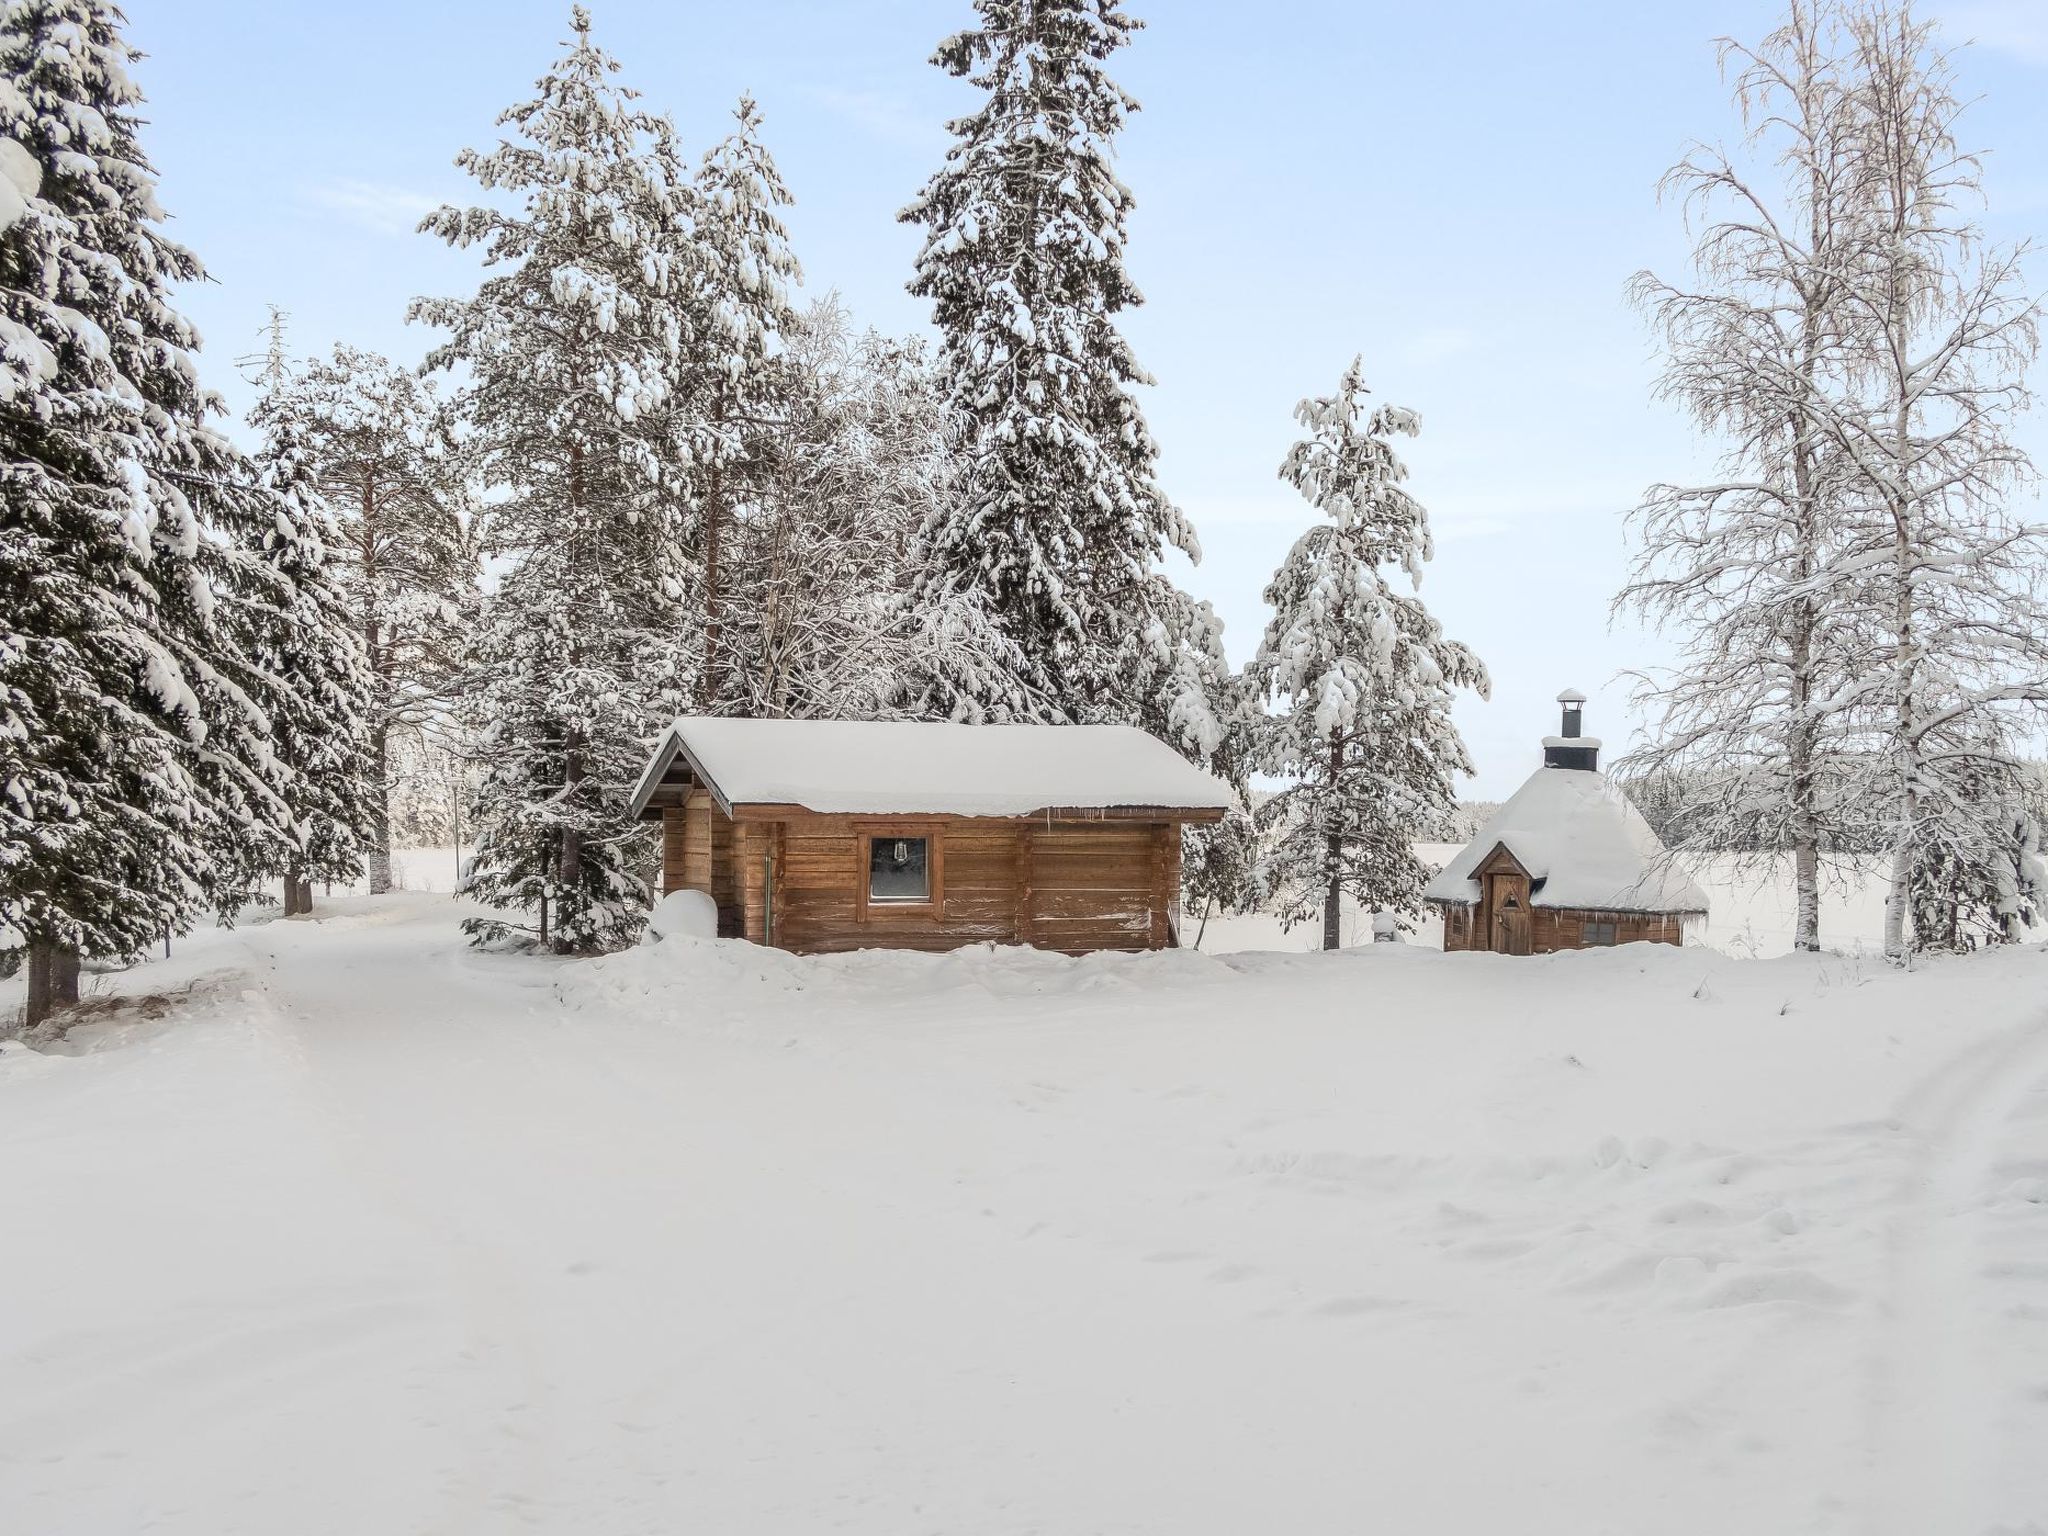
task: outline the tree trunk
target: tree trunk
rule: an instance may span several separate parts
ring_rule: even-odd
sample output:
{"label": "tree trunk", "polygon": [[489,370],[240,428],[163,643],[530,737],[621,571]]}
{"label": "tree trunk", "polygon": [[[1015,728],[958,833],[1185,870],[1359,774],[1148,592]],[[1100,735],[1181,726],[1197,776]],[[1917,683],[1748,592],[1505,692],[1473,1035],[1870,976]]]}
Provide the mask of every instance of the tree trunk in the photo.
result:
{"label": "tree trunk", "polygon": [[387,894],[392,888],[392,860],[389,800],[391,788],[388,771],[389,726],[385,719],[379,718],[372,726],[370,734],[370,768],[372,792],[369,798],[368,857],[368,888],[371,895]]}
{"label": "tree trunk", "polygon": [[1323,914],[1323,949],[1335,950],[1341,947],[1341,875],[1342,839],[1338,834],[1330,833],[1327,838],[1326,853],[1326,883]]}
{"label": "tree trunk", "polygon": [[51,952],[50,971],[51,1000],[54,1007],[75,1006],[80,1000],[81,956],[76,949],[53,945]]}
{"label": "tree trunk", "polygon": [[30,942],[26,963],[27,981],[24,1028],[32,1031],[46,1021],[54,1008],[53,973],[54,946],[41,942]]}
{"label": "tree trunk", "polygon": [[[580,832],[572,825],[561,828],[557,867],[558,883],[569,890],[579,890],[582,884],[582,859],[583,845]],[[564,760],[564,805],[573,811],[577,801],[579,787],[585,776],[585,744],[581,732],[571,731],[567,737]]]}
{"label": "tree trunk", "polygon": [[43,1024],[59,1009],[76,1005],[80,999],[80,976],[81,958],[77,950],[44,941],[32,941],[28,948],[26,965],[27,979],[24,1028],[32,1030]]}
{"label": "tree trunk", "polygon": [[1909,957],[1908,917],[1913,869],[1918,851],[1922,753],[1915,700],[1918,676],[1914,594],[1911,573],[1912,552],[1904,506],[1894,506],[1896,520],[1894,622],[1896,633],[1896,749],[1899,755],[1900,794],[1890,887],[1885,908],[1884,953],[1891,961],[1902,963]]}
{"label": "tree trunk", "polygon": [[710,476],[710,490],[705,502],[704,555],[704,646],[702,670],[698,682],[698,706],[708,713],[716,708],[720,693],[717,680],[720,663],[722,583],[721,554],[723,514],[721,477],[714,467]]}
{"label": "tree trunk", "polygon": [[[1805,596],[1794,603],[1792,620],[1790,702],[1795,717],[1787,740],[1796,892],[1795,951],[1818,952],[1820,945],[1818,895],[1821,828],[1817,802],[1820,725],[1813,715],[1817,666],[1814,643],[1820,622],[1815,599]],[[1818,568],[1821,519],[1809,421],[1804,411],[1794,413],[1789,425],[1794,435],[1793,469],[1800,521],[1796,571],[1801,583],[1811,582]],[[1814,345],[1810,340],[1802,361],[1808,395],[1816,391]],[[1809,313],[1809,331],[1815,324]]]}
{"label": "tree trunk", "polygon": [[[1324,910],[1323,915],[1323,948],[1327,951],[1341,948],[1341,883],[1343,840],[1339,832],[1333,830],[1326,833]],[[1328,763],[1329,787],[1333,805],[1341,783],[1343,766],[1343,749],[1341,740],[1333,739],[1330,746]]]}
{"label": "tree trunk", "polygon": [[1796,905],[1794,950],[1816,954],[1820,950],[1818,904],[1819,870],[1819,851],[1817,839],[1806,833],[1795,833],[1794,853]]}
{"label": "tree trunk", "polygon": [[1793,639],[1792,678],[1792,705],[1796,716],[1788,741],[1788,752],[1796,901],[1794,950],[1817,953],[1820,947],[1818,898],[1820,839],[1820,822],[1816,804],[1817,786],[1816,752],[1818,727],[1810,714],[1813,693],[1812,640],[1813,625],[1810,605],[1805,605]]}

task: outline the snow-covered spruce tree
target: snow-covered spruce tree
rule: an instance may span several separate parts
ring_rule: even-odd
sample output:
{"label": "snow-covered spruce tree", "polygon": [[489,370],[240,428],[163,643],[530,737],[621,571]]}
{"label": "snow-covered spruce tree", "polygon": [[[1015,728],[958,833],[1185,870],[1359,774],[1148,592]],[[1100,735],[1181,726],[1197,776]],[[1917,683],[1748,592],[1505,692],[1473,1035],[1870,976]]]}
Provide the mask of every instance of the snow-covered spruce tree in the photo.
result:
{"label": "snow-covered spruce tree", "polygon": [[163,235],[152,172],[138,139],[140,94],[126,72],[133,59],[115,7],[86,0],[23,0],[0,11],[0,139],[11,140],[9,183],[37,187],[0,238],[0,715],[0,946],[28,951],[30,1024],[75,995],[79,957],[132,958],[230,892],[233,881],[211,858],[251,806],[268,816],[262,715],[243,694],[232,637],[216,617],[216,591],[238,580],[236,545],[205,536],[198,506],[248,469],[203,423],[217,403],[199,386],[193,356],[198,339],[169,302],[172,285],[200,279],[198,260]]}
{"label": "snow-covered spruce tree", "polygon": [[793,382],[780,343],[794,321],[787,287],[801,276],[778,211],[793,201],[760,137],[761,118],[753,99],[744,96],[734,114],[738,127],[706,155],[696,179],[694,242],[703,289],[697,300],[709,318],[693,374],[701,382],[692,395],[704,421],[704,444],[697,457],[701,512],[702,648],[696,704],[712,712],[735,704],[722,642],[728,600],[731,528],[742,510],[757,506],[764,492],[775,425],[786,409]]}
{"label": "snow-covered spruce tree", "polygon": [[1260,830],[1250,780],[1260,765],[1269,723],[1249,672],[1229,677],[1212,691],[1223,732],[1210,761],[1211,770],[1235,787],[1239,800],[1218,823],[1192,825],[1183,830],[1182,893],[1186,910],[1195,917],[1198,949],[1210,915],[1236,915],[1256,909],[1266,898],[1266,845]]}
{"label": "snow-covered spruce tree", "polygon": [[[570,48],[527,101],[500,116],[509,137],[491,152],[465,151],[457,162],[513,208],[441,209],[421,226],[460,248],[479,247],[491,271],[472,298],[416,301],[412,317],[451,331],[429,364],[468,368],[467,412],[486,480],[495,488],[486,550],[513,563],[491,600],[472,698],[493,727],[479,803],[474,892],[494,904],[534,912],[556,951],[592,951],[630,940],[644,918],[646,838],[625,809],[643,746],[631,732],[658,714],[683,642],[676,609],[691,585],[687,557],[701,419],[686,407],[703,284],[686,266],[692,200],[666,124],[634,106],[635,94],[612,82],[618,65],[592,43],[588,13],[576,7]],[[468,929],[480,941],[508,936],[513,923],[474,919]]]}
{"label": "snow-covered spruce tree", "polygon": [[1274,831],[1266,879],[1286,926],[1321,911],[1324,949],[1341,944],[1341,897],[1347,892],[1366,909],[1419,916],[1428,872],[1412,845],[1444,828],[1458,811],[1453,776],[1473,769],[1450,714],[1455,687],[1489,693],[1487,671],[1469,648],[1448,639],[1417,597],[1394,589],[1395,573],[1414,587],[1433,551],[1425,508],[1402,486],[1407,474],[1390,440],[1419,430],[1414,412],[1390,405],[1369,410],[1359,364],[1355,359],[1334,396],[1304,399],[1295,415],[1308,434],[1291,449],[1279,473],[1323,516],[1297,540],[1264,595],[1275,611],[1248,673],[1259,694],[1280,706],[1266,724],[1259,768],[1292,782],[1263,805],[1260,820]]}
{"label": "snow-covered spruce tree", "polygon": [[391,798],[395,789],[394,737],[416,737],[439,727],[476,617],[479,564],[474,540],[468,467],[450,410],[431,383],[373,353],[338,344],[329,356],[269,371],[250,422],[262,432],[295,438],[304,448],[335,526],[328,552],[352,625],[362,637],[371,679],[367,711],[370,822],[365,851],[372,894],[391,889]]}
{"label": "snow-covered spruce tree", "polygon": [[[583,625],[601,625],[618,612],[613,594],[601,588],[578,602],[559,602],[552,562],[528,560],[506,577],[488,609],[477,652],[488,659],[483,685],[463,706],[482,774],[471,815],[474,852],[466,893],[491,907],[532,913],[531,927],[494,919],[469,919],[464,927],[478,943],[499,942],[521,932],[555,952],[587,952],[617,947],[636,936],[652,896],[642,875],[645,837],[619,808],[645,753],[638,711],[620,705],[620,678],[608,668],[583,660],[593,653],[576,632]],[[580,779],[565,782],[564,765],[573,761],[587,769]]]}
{"label": "snow-covered spruce tree", "polygon": [[2010,742],[1983,746],[1957,759],[1941,779],[1942,789],[1965,800],[1968,814],[1926,818],[1909,883],[1914,947],[1920,951],[1963,952],[1988,944],[2024,939],[2048,916],[2048,864],[2042,857],[2043,795],[2039,776],[2029,768],[2014,769],[2009,763]]}
{"label": "snow-covered spruce tree", "polygon": [[334,557],[340,538],[318,489],[315,457],[289,417],[271,420],[256,458],[257,483],[239,492],[243,515],[230,525],[244,528],[251,578],[223,596],[223,614],[244,636],[239,650],[252,660],[250,687],[266,716],[270,748],[281,770],[277,791],[287,813],[281,840],[242,838],[239,851],[257,870],[283,877],[286,916],[310,914],[315,882],[350,882],[361,876],[376,794],[369,757],[372,680],[367,654]]}
{"label": "snow-covered spruce tree", "polygon": [[1672,847],[1703,853],[1746,852],[1769,862],[1790,851],[1796,881],[1796,948],[1818,950],[1823,853],[1843,850],[1858,809],[1842,797],[1855,775],[1840,760],[1862,749],[1839,705],[1862,645],[1851,621],[1858,568],[1843,560],[1844,524],[1856,493],[1820,422],[1841,389],[1838,363],[1858,162],[1857,121],[1843,81],[1844,25],[1837,0],[1793,0],[1786,22],[1755,49],[1724,42],[1755,168],[1719,149],[1697,148],[1667,176],[1664,189],[1698,219],[1691,282],[1681,286],[1639,273],[1633,292],[1654,321],[1667,350],[1661,392],[1722,443],[1720,474],[1708,484],[1654,486],[1633,517],[1640,547],[1631,581],[1616,606],[1636,609],[1680,641],[1677,666],[1639,681],[1637,696],[1654,723],[1648,743],[1617,766],[1627,778],[1682,790]]}
{"label": "snow-covered spruce tree", "polygon": [[1931,27],[1887,0],[1865,0],[1851,8],[1846,86],[1857,120],[1852,244],[1846,270],[1842,348],[1847,388],[1822,423],[1857,487],[1857,515],[1846,557],[1864,572],[1862,621],[1874,644],[1858,668],[1853,701],[1878,732],[1880,770],[1867,785],[1892,824],[1892,883],[1886,910],[1885,949],[1896,960],[1935,936],[1912,933],[1912,909],[1939,904],[1932,895],[1915,896],[1916,871],[1939,869],[1951,856],[1975,867],[1964,884],[1996,885],[2001,877],[1988,866],[2005,862],[2010,792],[2021,768],[2013,744],[2036,730],[2048,700],[2048,611],[2039,576],[2048,560],[2048,529],[2016,514],[2009,499],[2033,474],[2013,427],[2028,403],[2023,373],[2036,348],[2038,308],[2023,286],[2019,252],[1990,247],[1965,206],[1982,196],[1977,162],[1959,148],[1956,125],[1963,106]]}
{"label": "snow-covered spruce tree", "polygon": [[1031,666],[1026,689],[993,678],[957,680],[989,688],[980,698],[946,700],[938,677],[923,690],[933,711],[967,717],[1026,713],[1035,687],[1072,720],[1139,722],[1200,756],[1219,738],[1207,689],[1218,680],[1214,617],[1175,589],[1158,568],[1167,546],[1200,558],[1193,532],[1155,482],[1156,449],[1133,392],[1149,381],[1115,324],[1118,313],[1142,301],[1123,266],[1130,193],[1112,170],[1113,140],[1136,105],[1103,66],[1140,26],[1115,0],[975,0],[979,24],[942,42],[933,62],[986,93],[980,107],[955,121],[945,163],[900,218],[927,231],[910,292],[931,300],[942,339],[940,362],[960,458],[958,492],[926,525],[918,601],[990,615]]}

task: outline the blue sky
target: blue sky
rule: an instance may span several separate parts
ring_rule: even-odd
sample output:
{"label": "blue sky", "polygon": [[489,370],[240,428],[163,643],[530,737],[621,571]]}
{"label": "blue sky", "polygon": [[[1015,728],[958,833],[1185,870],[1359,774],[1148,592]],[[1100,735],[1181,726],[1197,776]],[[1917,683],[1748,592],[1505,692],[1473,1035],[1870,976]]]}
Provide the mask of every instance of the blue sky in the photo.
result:
{"label": "blue sky", "polygon": [[[1225,617],[1233,659],[1250,654],[1266,616],[1259,592],[1308,514],[1276,476],[1300,396],[1328,391],[1356,351],[1377,391],[1422,413],[1411,486],[1432,511],[1441,547],[1422,591],[1451,633],[1476,647],[1494,674],[1494,700],[1461,704],[1458,718],[1481,768],[1469,794],[1504,796],[1532,767],[1562,686],[1593,694],[1591,728],[1619,745],[1628,717],[1618,673],[1661,656],[1660,642],[1607,619],[1628,553],[1620,516],[1647,483],[1698,468],[1704,447],[1649,393],[1656,360],[1622,290],[1638,268],[1677,273],[1686,247],[1676,211],[1657,205],[1655,182],[1688,140],[1735,134],[1712,39],[1760,36],[1776,19],[1774,0],[1271,0],[1132,0],[1149,25],[1112,68],[1143,105],[1122,143],[1120,171],[1137,196],[1129,264],[1148,300],[1126,329],[1159,385],[1145,396],[1166,487],[1196,522],[1206,559],[1183,579]],[[524,96],[567,34],[568,0],[307,5],[260,0],[131,0],[163,203],[214,279],[184,296],[205,337],[208,382],[244,406],[232,358],[253,348],[268,302],[288,309],[298,350],[345,340],[416,362],[431,338],[402,319],[413,295],[464,290],[477,269],[412,228],[438,202],[473,200],[454,153],[493,138],[496,112]],[[942,156],[945,121],[972,98],[926,61],[937,39],[970,20],[966,0],[593,0],[597,35],[643,94],[700,146],[723,134],[732,100],[750,89],[767,115],[766,137],[799,201],[789,221],[810,292],[838,289],[861,322],[904,334],[927,327],[927,308],[903,292],[918,238],[893,218]],[[2048,0],[1979,0],[1924,8],[1959,42],[1976,143],[1987,148],[1991,231],[2008,240],[2048,230]]]}

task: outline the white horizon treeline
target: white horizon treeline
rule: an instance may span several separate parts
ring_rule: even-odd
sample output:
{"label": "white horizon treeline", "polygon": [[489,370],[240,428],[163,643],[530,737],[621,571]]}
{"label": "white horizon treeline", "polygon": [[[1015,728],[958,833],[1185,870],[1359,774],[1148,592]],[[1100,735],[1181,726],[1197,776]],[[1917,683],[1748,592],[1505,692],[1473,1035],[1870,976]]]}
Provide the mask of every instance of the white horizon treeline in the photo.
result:
{"label": "white horizon treeline", "polygon": [[1794,855],[1798,948],[1820,947],[1818,895],[1829,855],[1880,845],[1891,857],[1884,946],[1889,957],[2017,936],[2047,899],[2026,747],[2048,701],[2048,530],[2016,510],[2035,475],[2013,434],[2037,341],[2038,305],[2022,284],[2022,250],[1989,246],[1972,212],[1983,196],[1978,161],[1958,138],[1962,103],[1933,29],[1896,0],[1794,0],[1782,26],[1754,48],[1724,42],[1747,135],[1743,153],[1698,146],[1666,178],[1696,228],[1692,279],[1680,285],[1641,273],[1634,288],[1667,349],[1662,391],[1723,444],[1722,476],[1711,484],[1654,486],[1633,516],[1640,547],[1632,582],[1618,600],[1680,636],[1683,660],[1668,674],[1638,679],[1658,734],[1622,767],[1684,789],[1685,848],[1750,848]]}

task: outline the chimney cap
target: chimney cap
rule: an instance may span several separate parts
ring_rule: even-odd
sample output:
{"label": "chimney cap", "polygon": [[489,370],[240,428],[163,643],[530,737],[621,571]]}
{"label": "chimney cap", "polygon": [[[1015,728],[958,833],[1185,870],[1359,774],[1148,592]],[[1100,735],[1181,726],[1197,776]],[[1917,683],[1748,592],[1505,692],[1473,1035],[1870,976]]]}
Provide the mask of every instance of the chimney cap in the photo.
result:
{"label": "chimney cap", "polygon": [[1582,704],[1587,701],[1587,697],[1584,693],[1572,688],[1568,688],[1557,696],[1557,702],[1564,704]]}

